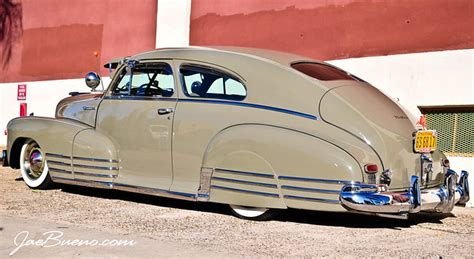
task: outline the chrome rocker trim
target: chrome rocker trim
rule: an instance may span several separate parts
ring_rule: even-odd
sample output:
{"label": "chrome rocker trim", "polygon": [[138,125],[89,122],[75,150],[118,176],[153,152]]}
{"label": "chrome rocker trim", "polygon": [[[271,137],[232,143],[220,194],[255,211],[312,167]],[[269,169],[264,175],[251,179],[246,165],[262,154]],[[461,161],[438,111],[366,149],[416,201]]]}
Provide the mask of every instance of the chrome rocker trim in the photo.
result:
{"label": "chrome rocker trim", "polygon": [[[348,184],[343,186],[339,198],[343,207],[352,212],[376,215],[378,216],[400,218],[407,218],[409,213],[416,213],[420,211],[429,211],[443,213],[449,213],[453,208],[455,204],[465,204],[469,199],[469,194],[468,171],[462,171],[458,181],[458,177],[455,171],[449,169],[445,175],[443,184],[439,187],[425,190],[421,190],[418,176],[412,176],[409,190],[404,193],[399,193],[389,192],[387,185],[381,184]],[[397,201],[397,196],[402,197],[408,201],[401,202]]]}

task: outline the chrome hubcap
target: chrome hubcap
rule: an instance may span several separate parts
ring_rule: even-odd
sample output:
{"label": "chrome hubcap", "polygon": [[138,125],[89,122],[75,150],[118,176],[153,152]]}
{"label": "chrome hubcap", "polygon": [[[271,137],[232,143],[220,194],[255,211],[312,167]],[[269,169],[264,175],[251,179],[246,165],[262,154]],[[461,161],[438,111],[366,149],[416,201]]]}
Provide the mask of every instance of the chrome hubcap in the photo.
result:
{"label": "chrome hubcap", "polygon": [[36,143],[32,143],[27,149],[24,155],[25,155],[24,160],[24,167],[29,178],[34,179],[32,180],[39,178],[41,175],[43,171],[44,167],[44,158],[43,154],[40,149],[37,145]]}

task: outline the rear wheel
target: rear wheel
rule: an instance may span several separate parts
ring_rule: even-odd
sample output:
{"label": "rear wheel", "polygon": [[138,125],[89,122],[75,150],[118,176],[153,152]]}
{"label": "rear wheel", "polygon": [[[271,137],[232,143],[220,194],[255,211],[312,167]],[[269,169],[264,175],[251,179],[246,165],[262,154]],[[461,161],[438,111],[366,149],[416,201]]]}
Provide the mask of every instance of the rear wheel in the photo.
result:
{"label": "rear wheel", "polygon": [[281,210],[262,208],[250,207],[246,206],[230,205],[231,210],[234,215],[240,218],[250,220],[263,221],[272,219],[276,217],[281,211]]}
{"label": "rear wheel", "polygon": [[33,189],[46,189],[52,187],[53,183],[49,175],[49,170],[45,158],[44,154],[40,147],[36,142],[32,140],[27,140],[23,145],[21,149],[20,158],[20,169],[23,179],[27,185],[29,187]]}

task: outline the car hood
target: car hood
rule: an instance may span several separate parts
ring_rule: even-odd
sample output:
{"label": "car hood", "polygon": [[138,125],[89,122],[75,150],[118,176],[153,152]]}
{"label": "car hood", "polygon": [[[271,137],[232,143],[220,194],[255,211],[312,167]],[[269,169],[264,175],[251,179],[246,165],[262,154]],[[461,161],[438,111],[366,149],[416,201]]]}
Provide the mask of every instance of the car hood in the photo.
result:
{"label": "car hood", "polygon": [[416,130],[414,117],[407,112],[395,102],[374,87],[366,83],[358,82],[354,82],[332,88],[326,92],[320,102],[320,115],[323,120],[333,125],[350,133],[372,147],[372,148],[378,155],[383,168],[392,170],[393,174],[391,187],[398,188],[403,188],[408,186],[411,175],[418,174],[420,165],[419,158],[421,156],[413,151],[413,133]]}

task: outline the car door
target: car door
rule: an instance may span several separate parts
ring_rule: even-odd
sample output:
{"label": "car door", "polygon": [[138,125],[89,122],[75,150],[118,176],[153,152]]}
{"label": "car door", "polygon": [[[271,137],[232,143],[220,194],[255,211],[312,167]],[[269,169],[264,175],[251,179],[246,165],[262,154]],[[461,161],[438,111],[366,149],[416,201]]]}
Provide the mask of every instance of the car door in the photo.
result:
{"label": "car door", "polygon": [[175,95],[175,85],[170,59],[151,62],[130,62],[118,72],[99,107],[96,125],[96,130],[110,138],[114,144],[118,153],[119,161],[119,174],[113,185],[122,185],[126,187],[144,187],[168,190],[172,181],[172,168],[171,147],[174,110],[177,102]]}

